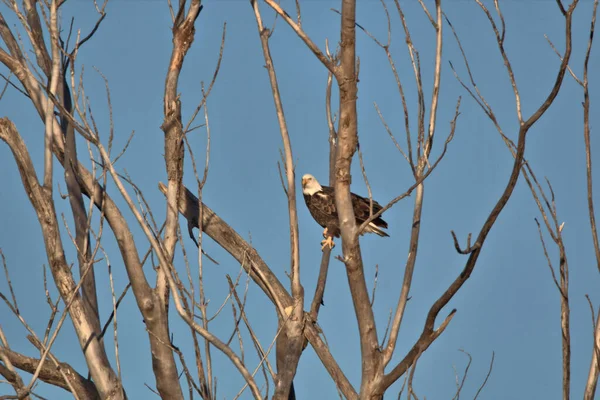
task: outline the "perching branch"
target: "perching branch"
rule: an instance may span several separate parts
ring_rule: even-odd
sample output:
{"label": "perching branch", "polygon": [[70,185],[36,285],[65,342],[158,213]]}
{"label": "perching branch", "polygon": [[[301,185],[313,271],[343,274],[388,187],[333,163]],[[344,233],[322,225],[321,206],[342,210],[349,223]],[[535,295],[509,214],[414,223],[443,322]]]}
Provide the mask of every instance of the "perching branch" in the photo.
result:
{"label": "perching branch", "polygon": [[[325,108],[328,126],[329,158],[329,186],[332,187],[335,185],[335,161],[337,141],[337,133],[335,129],[335,123],[332,111],[331,102],[333,74],[329,71],[327,80]],[[320,308],[324,303],[324,295],[332,249],[326,246],[322,254],[317,283],[310,310],[312,320],[317,321]]]}

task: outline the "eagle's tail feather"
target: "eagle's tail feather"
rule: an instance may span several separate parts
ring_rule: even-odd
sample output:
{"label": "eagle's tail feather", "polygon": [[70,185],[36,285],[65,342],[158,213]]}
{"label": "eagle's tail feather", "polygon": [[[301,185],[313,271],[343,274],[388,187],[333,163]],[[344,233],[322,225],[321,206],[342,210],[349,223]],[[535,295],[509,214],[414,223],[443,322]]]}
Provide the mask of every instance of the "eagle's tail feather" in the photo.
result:
{"label": "eagle's tail feather", "polygon": [[374,233],[382,237],[388,237],[390,236],[379,227],[372,222],[370,222],[365,229],[365,231],[363,232]]}

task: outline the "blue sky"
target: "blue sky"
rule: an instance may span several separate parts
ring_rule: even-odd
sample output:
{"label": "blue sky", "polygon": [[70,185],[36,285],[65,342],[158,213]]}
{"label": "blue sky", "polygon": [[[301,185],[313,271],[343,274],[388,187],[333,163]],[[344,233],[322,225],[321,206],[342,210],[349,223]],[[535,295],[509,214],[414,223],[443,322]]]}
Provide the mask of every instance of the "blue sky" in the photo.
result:
{"label": "blue sky", "polygon": [[[496,354],[494,370],[481,398],[559,398],[561,391],[561,344],[559,296],[546,265],[534,220],[540,214],[523,179],[491,232],[471,278],[440,315],[442,319],[453,307],[459,310],[446,331],[419,360],[414,383],[417,395],[433,399],[452,397],[456,391],[453,365],[462,373],[467,359],[458,349],[472,353],[473,361],[463,395],[471,398],[485,377],[492,352]],[[208,0],[197,22],[196,38],[184,64],[180,87],[185,121],[201,97],[201,82],[209,83],[216,64],[223,24],[228,23],[223,63],[208,105],[212,139],[209,177],[204,194],[205,203],[251,243],[288,287],[289,251],[287,205],[277,170],[281,141],[254,16],[247,1]],[[469,232],[477,233],[507,183],[513,159],[490,122],[454,78],[447,62],[451,60],[464,79],[467,73],[449,28],[445,25],[444,59],[434,158],[448,132],[458,95],[463,97],[456,135],[443,162],[426,183],[420,247],[411,294],[394,361],[398,362],[420,334],[429,307],[461,271],[467,257],[456,254],[449,231],[454,229],[464,243]],[[163,159],[162,104],[164,80],[171,48],[171,23],[166,1],[113,0],[107,7],[107,16],[96,36],[81,50],[76,68],[84,67],[85,90],[106,140],[109,124],[104,83],[92,67],[98,68],[109,80],[114,117],[116,149],[123,145],[133,129],[136,133],[129,150],[116,167],[127,171],[143,191],[158,220],[164,218],[165,202],[156,184],[166,179]],[[529,133],[526,157],[539,177],[548,177],[553,184],[571,269],[572,397],[581,397],[589,368],[592,340],[591,317],[585,294],[589,294],[595,306],[600,305],[598,272],[595,265],[586,204],[581,88],[568,75],[556,102]],[[325,99],[326,70],[280,19],[270,42],[293,148],[297,180],[306,172],[326,183],[329,169]],[[358,107],[360,143],[374,198],[383,204],[405,191],[413,182],[408,166],[391,142],[373,107],[375,101],[400,142],[404,143],[402,104],[384,52],[359,30],[357,52],[361,59]],[[41,336],[49,314],[43,291],[42,265],[47,262],[36,217],[24,191],[10,151],[0,145],[0,226],[0,246],[5,254],[23,315]],[[501,1],[507,25],[506,47],[521,92],[524,117],[528,117],[546,99],[560,62],[544,38],[544,33],[563,51],[563,19],[553,1]],[[491,104],[506,134],[515,140],[518,126],[512,90],[487,18],[473,1],[446,0],[444,9],[460,36],[480,90]],[[408,248],[413,198],[406,198],[384,214],[391,238],[364,237],[361,241],[368,286],[372,287],[376,264],[379,268],[377,298],[374,307],[380,338],[400,290]],[[357,329],[343,264],[332,259],[324,306],[318,319],[332,351],[345,373],[357,387],[360,381],[360,353]],[[151,397],[144,383],[154,386],[147,335],[131,293],[119,309],[119,342],[124,381],[130,399]],[[12,118],[42,171],[43,127],[26,98],[11,89],[0,102],[0,115]],[[299,193],[301,275],[309,306],[319,272],[321,228],[312,220]],[[327,38],[333,49],[339,37],[339,16],[329,9],[339,7],[339,1],[302,1],[303,28],[323,50]],[[337,398],[335,387],[313,351],[308,347],[300,362],[296,383],[298,399]],[[417,3],[404,5],[413,40],[420,53],[426,93],[431,93],[435,35]],[[207,294],[213,314],[221,303],[227,286],[224,274],[236,275],[241,267],[209,238],[205,248],[221,265],[206,264]],[[392,51],[407,94],[414,133],[416,120],[416,90],[401,26],[392,4]],[[277,333],[274,309],[257,286],[249,285],[247,310],[265,348]],[[592,6],[591,0],[582,0],[575,14],[572,67],[581,76]],[[383,41],[388,28],[379,1],[359,0],[357,21]],[[220,398],[232,398],[243,385],[229,361],[213,350]],[[53,349],[55,356],[86,373],[86,366],[68,322]],[[12,348],[34,357],[35,353],[18,321],[2,305],[0,319]],[[72,15],[84,34],[92,28],[96,17],[92,3],[79,0],[67,2],[62,13],[65,29]],[[111,257],[116,289],[119,293],[128,282],[111,233],[105,232],[104,245]],[[106,263],[96,265],[102,316],[106,319],[112,309]],[[598,52],[593,51],[590,66],[592,146],[596,144],[595,136]],[[187,329],[172,312],[174,343],[186,351],[188,364],[194,363]],[[222,338],[228,338],[232,329],[232,314],[222,314],[213,327]],[[196,130],[191,138],[199,163],[204,163],[205,130]],[[66,397],[64,391],[41,385],[38,393],[53,400]],[[355,159],[352,191],[367,194]],[[129,215],[142,254],[148,248],[142,232]],[[68,204],[56,193],[57,209],[70,219]],[[184,182],[192,188],[195,181],[188,161]],[[246,352],[249,368],[257,364],[247,341]],[[265,23],[270,27],[274,16],[261,4]],[[286,0],[282,4],[292,15],[295,3]],[[185,271],[181,255],[177,255],[177,269]],[[389,392],[392,399],[400,388],[395,384]],[[112,184],[108,184],[114,198],[121,199]],[[7,291],[6,281],[0,280],[0,291]],[[553,261],[558,264],[558,253],[552,248]],[[5,6],[1,12],[14,24]],[[76,261],[73,249],[69,249],[70,261]],[[188,251],[194,243],[185,238]]]}

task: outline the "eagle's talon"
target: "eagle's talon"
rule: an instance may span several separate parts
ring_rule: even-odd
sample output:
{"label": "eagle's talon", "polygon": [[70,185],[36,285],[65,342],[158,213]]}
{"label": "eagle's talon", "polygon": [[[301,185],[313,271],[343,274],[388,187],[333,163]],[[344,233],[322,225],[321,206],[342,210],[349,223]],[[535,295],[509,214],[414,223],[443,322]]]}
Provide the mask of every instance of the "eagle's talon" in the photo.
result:
{"label": "eagle's talon", "polygon": [[321,242],[322,247],[321,248],[323,252],[326,247],[327,247],[331,250],[335,245],[334,240],[333,242],[333,237],[329,236],[327,236],[327,238]]}

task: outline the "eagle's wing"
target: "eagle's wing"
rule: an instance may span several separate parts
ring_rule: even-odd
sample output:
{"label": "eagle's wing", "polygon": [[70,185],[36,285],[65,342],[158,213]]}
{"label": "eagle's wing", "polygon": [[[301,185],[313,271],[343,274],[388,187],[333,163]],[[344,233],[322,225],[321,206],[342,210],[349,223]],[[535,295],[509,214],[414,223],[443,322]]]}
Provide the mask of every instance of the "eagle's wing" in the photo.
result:
{"label": "eagle's wing", "polygon": [[[370,216],[370,202],[369,198],[365,198],[355,194],[351,193],[353,208],[356,220],[361,223],[367,220]],[[380,211],[382,207],[379,203],[374,200],[372,202],[372,213],[374,214]],[[386,223],[379,217],[373,222],[377,221],[379,226],[380,222],[382,227],[387,227],[387,223]]]}
{"label": "eagle's wing", "polygon": [[337,218],[337,209],[336,209],[334,193],[333,189],[329,187],[322,187],[321,191],[316,193],[312,197],[311,201],[311,205],[315,211],[320,213],[324,217],[333,218]]}
{"label": "eagle's wing", "polygon": [[[321,191],[312,196],[312,200],[311,202],[316,211],[328,216],[337,218],[337,210],[335,202],[335,193],[333,188],[324,186]],[[370,217],[370,203],[369,199],[355,194],[356,193],[351,193],[352,202],[355,218],[362,223]],[[373,200],[372,203],[372,213],[374,214],[380,211],[382,207],[377,201]]]}
{"label": "eagle's wing", "polygon": [[[332,187],[323,186],[321,191],[316,193],[310,197],[310,202],[309,209],[314,218],[323,226],[333,225],[337,226],[338,215],[335,200],[335,193]],[[353,209],[357,223],[362,223],[370,217],[370,200],[351,192],[351,197]],[[380,216],[372,222],[377,226],[387,229],[387,224]],[[372,213],[374,214],[380,211],[382,207],[377,201],[372,200]],[[309,200],[307,198],[307,205]]]}

